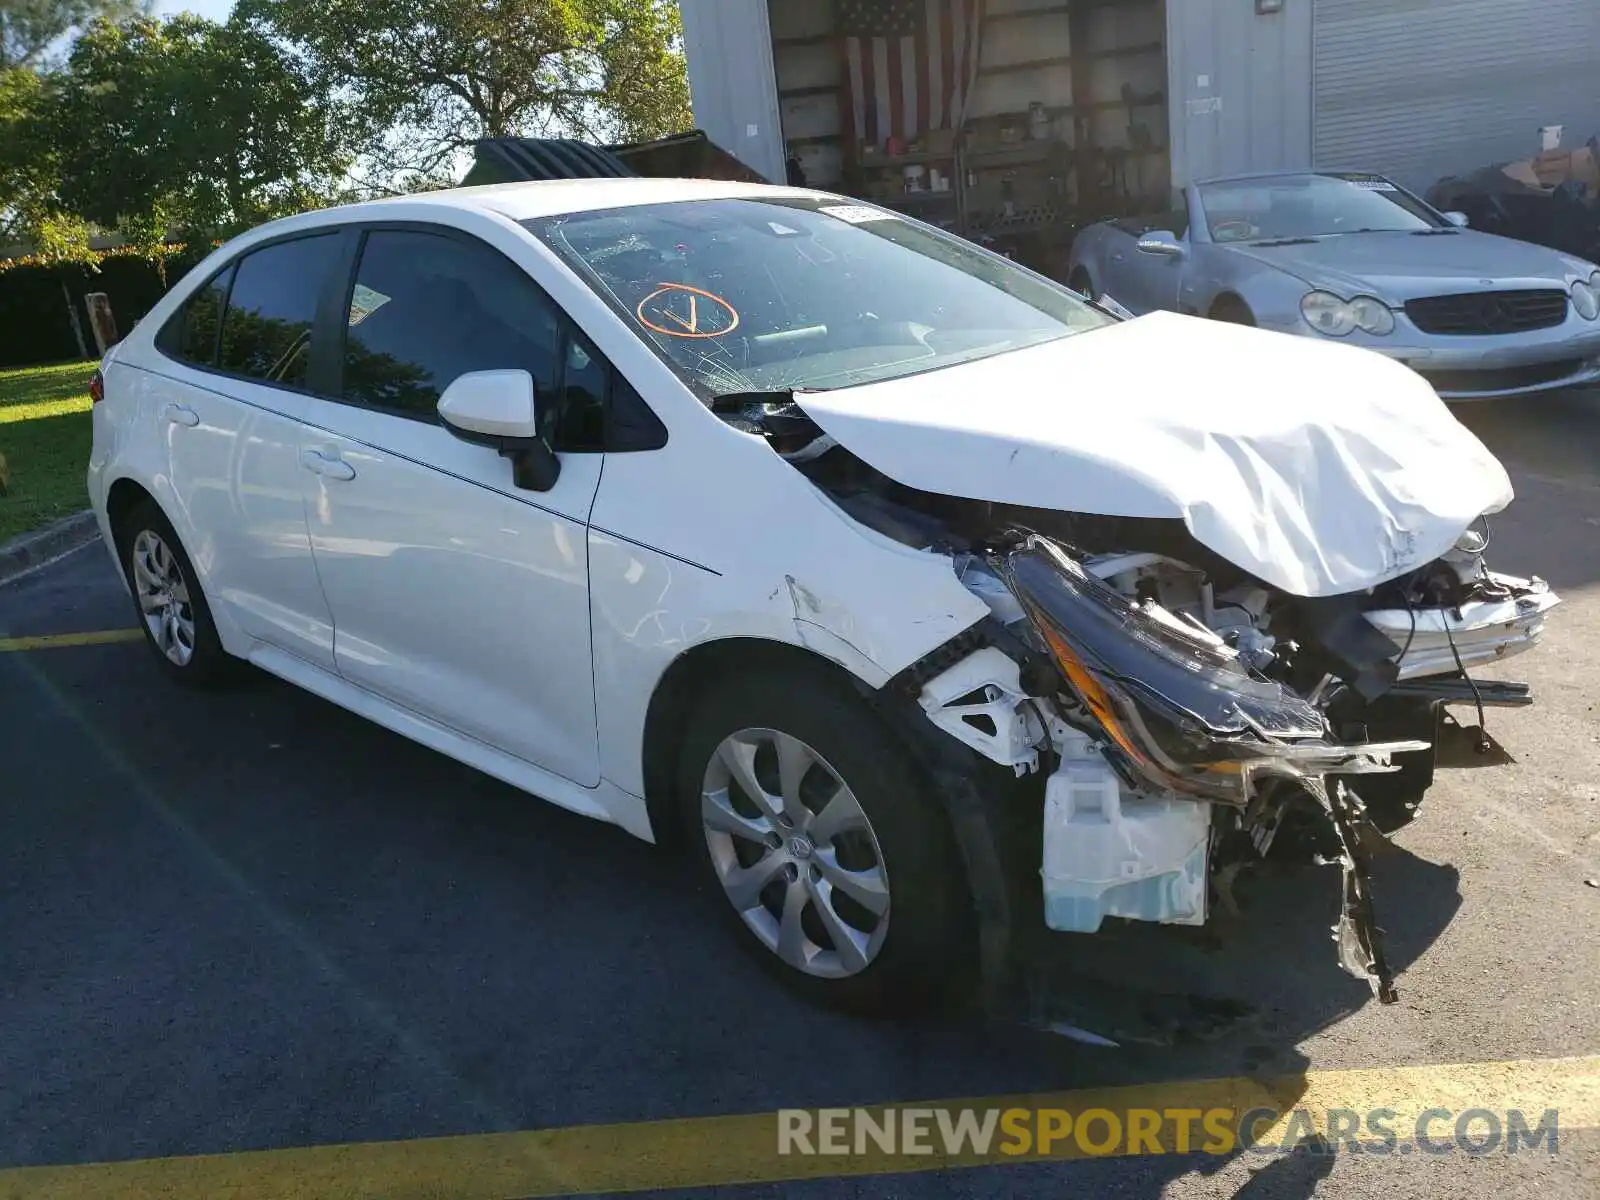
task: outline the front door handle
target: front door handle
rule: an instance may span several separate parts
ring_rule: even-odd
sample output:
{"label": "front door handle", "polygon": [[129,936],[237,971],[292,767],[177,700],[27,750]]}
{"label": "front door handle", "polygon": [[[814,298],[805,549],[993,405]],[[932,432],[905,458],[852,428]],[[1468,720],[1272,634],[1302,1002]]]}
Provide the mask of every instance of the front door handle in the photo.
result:
{"label": "front door handle", "polygon": [[192,409],[175,402],[170,402],[163,409],[163,416],[168,422],[187,427],[196,427],[200,421],[199,415]]}
{"label": "front door handle", "polygon": [[331,455],[318,451],[309,449],[302,452],[302,462],[304,466],[318,474],[331,479],[346,481],[354,479],[356,474],[354,467],[335,454]]}

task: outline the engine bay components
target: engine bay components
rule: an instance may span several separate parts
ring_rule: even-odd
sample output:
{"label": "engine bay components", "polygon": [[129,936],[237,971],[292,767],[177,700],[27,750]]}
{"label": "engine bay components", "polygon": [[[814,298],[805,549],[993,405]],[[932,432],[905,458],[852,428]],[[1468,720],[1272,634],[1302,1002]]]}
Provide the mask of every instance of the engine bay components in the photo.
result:
{"label": "engine bay components", "polygon": [[1051,733],[1060,764],[1046,782],[1041,869],[1046,924],[1053,930],[1094,933],[1107,916],[1175,924],[1203,924],[1206,918],[1210,807],[1169,793],[1159,794],[1127,788],[1088,734],[1057,721]]}
{"label": "engine bay components", "polygon": [[1020,683],[1018,664],[998,649],[986,646],[926,683],[919,700],[932,723],[992,760],[1012,768],[1019,775],[1038,769],[1039,753],[1035,747],[1045,734],[1038,708],[1029,704]]}

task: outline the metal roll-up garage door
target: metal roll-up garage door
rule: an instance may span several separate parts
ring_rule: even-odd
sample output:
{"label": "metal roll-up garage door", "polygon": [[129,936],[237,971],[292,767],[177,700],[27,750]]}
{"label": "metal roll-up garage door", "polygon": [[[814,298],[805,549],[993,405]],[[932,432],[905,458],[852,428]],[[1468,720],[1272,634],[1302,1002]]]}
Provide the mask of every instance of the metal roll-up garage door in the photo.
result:
{"label": "metal roll-up garage door", "polygon": [[1391,175],[1407,186],[1423,190],[1442,176],[1498,162],[1530,157],[1539,150],[1537,131],[1543,125],[1565,125],[1564,147],[1573,149],[1600,131],[1600,0],[1315,0],[1313,30],[1314,159],[1319,168],[1368,170]]}

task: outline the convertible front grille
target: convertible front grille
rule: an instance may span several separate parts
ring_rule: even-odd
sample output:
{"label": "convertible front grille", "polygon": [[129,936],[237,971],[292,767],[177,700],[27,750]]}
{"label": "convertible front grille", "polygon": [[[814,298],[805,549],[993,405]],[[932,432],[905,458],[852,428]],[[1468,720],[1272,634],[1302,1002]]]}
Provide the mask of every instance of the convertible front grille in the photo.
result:
{"label": "convertible front grille", "polygon": [[1567,292],[1557,289],[1481,292],[1420,298],[1406,302],[1404,310],[1415,326],[1424,333],[1444,335],[1481,335],[1514,334],[1558,326],[1566,320],[1568,300]]}

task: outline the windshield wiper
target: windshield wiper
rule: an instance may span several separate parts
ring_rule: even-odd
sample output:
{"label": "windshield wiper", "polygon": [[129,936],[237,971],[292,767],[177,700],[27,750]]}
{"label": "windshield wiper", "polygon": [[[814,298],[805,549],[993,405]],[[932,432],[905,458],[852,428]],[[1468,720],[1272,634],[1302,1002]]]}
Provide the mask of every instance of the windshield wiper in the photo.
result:
{"label": "windshield wiper", "polygon": [[1310,236],[1299,236],[1249,243],[1253,246],[1266,248],[1299,245],[1318,244],[1319,238]]}
{"label": "windshield wiper", "polygon": [[710,409],[733,428],[765,437],[780,456],[794,463],[809,461],[837,445],[834,439],[822,431],[795,401],[794,390],[785,388],[766,391],[731,392],[715,396],[709,402]]}
{"label": "windshield wiper", "polygon": [[1429,228],[1431,229],[1418,230],[1413,232],[1413,236],[1423,237],[1440,236],[1454,236],[1461,232],[1457,229],[1451,228]]}
{"label": "windshield wiper", "polygon": [[767,390],[732,391],[712,396],[707,405],[717,414],[741,412],[753,406],[778,406],[793,403],[795,394],[792,388],[777,388]]}

